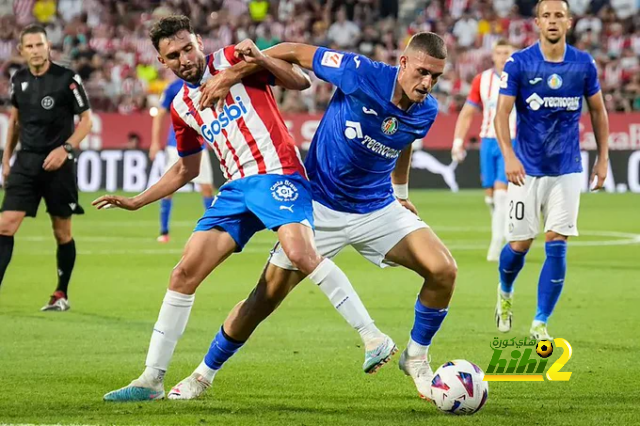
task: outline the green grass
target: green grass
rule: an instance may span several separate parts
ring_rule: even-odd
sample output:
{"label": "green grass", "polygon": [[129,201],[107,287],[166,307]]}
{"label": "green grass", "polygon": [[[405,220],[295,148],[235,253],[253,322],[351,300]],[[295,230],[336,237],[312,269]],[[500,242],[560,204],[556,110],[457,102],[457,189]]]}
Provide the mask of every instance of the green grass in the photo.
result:
{"label": "green grass", "polygon": [[[567,284],[550,328],[553,335],[570,341],[574,354],[564,370],[573,372],[570,382],[490,383],[489,401],[480,414],[467,418],[446,416],[418,398],[412,382],[397,369],[397,357],[374,377],[361,373],[363,353],[357,333],[349,328],[312,283],[303,282],[235,357],[229,361],[206,396],[198,401],[112,404],[103,403],[102,394],[126,384],[142,371],[151,330],[168,283],[169,275],[202,208],[197,194],[178,194],[174,203],[172,241],[167,245],[156,244],[157,205],[135,212],[90,210],[89,205],[95,194],[83,194],[82,200],[88,213],[73,222],[79,255],[71,286],[72,310],[63,314],[38,312],[56,285],[55,246],[44,208],[37,219],[25,222],[17,237],[13,260],[0,293],[0,423],[175,424],[347,424],[522,424],[638,424],[637,405],[640,395],[637,376],[638,359],[640,244],[629,244],[629,234],[640,234],[638,195],[584,194],[579,225],[584,236],[575,240],[569,251]],[[486,369],[492,353],[490,343],[497,334],[493,321],[497,267],[484,261],[490,223],[481,192],[412,192],[412,197],[425,219],[451,248],[459,264],[459,279],[449,315],[431,349],[434,367],[450,359],[465,358]],[[187,331],[178,346],[164,385],[168,388],[190,373],[200,361],[227,312],[253,288],[275,236],[263,231],[250,243],[245,253],[233,256],[200,287]],[[379,270],[348,248],[336,260],[351,279],[379,327],[404,347],[413,321],[413,306],[421,281],[414,273],[400,269]],[[507,337],[525,337],[535,309],[537,280],[544,254],[539,243],[530,254],[517,284],[514,330]],[[612,245],[595,245],[606,240]]]}

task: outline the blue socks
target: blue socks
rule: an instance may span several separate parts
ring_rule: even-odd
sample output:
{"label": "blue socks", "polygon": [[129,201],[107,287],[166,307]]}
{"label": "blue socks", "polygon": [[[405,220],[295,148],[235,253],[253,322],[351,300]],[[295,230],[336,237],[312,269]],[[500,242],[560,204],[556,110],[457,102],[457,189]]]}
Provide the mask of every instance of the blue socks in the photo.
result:
{"label": "blue socks", "polygon": [[513,290],[513,285],[517,276],[524,266],[526,252],[519,252],[512,249],[508,242],[504,247],[501,253],[499,263],[499,269],[501,289],[504,293],[511,293]]}
{"label": "blue socks", "polygon": [[203,197],[203,203],[205,210],[206,211],[211,205],[214,199],[213,197]]}
{"label": "blue socks", "polygon": [[160,231],[161,235],[167,235],[169,232],[169,222],[171,213],[172,205],[172,198],[163,198],[160,203]]}
{"label": "blue socks", "polygon": [[566,273],[566,265],[567,241],[550,241],[545,244],[546,258],[540,275],[538,289],[538,305],[535,320],[546,323],[553,311],[562,291]]}
{"label": "blue socks", "polygon": [[232,356],[243,346],[245,342],[240,342],[228,337],[221,326],[219,333],[218,331],[204,359],[204,363],[210,368],[214,370],[220,369],[224,363]]}
{"label": "blue socks", "polygon": [[415,306],[415,315],[414,324],[411,333],[411,339],[421,345],[426,346],[430,345],[433,337],[440,328],[443,321],[448,313],[448,309],[435,309],[423,306],[418,297]]}

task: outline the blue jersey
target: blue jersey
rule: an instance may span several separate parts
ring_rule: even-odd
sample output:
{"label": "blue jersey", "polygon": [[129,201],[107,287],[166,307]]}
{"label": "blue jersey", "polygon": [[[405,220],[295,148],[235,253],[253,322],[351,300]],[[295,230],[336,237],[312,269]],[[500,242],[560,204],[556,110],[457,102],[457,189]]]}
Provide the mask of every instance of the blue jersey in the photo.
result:
{"label": "blue jersey", "polygon": [[589,54],[567,45],[564,60],[560,62],[549,62],[544,59],[539,42],[523,50],[514,53],[505,65],[500,85],[500,94],[514,96],[517,115],[516,155],[522,163],[527,175],[534,176],[557,176],[582,171],[579,141],[579,122],[582,110],[582,98],[592,96],[600,91],[595,62]]}
{"label": "blue jersey", "polygon": [[372,61],[364,56],[318,48],[313,61],[313,69],[317,77],[338,86],[315,134],[305,163],[311,183],[314,200],[334,210],[352,213],[368,213],[379,209],[394,201],[390,175],[402,150],[426,135],[436,117],[438,110],[437,101],[430,95],[421,103],[412,105],[406,112],[391,102],[394,92],[399,68]]}
{"label": "blue jersey", "polygon": [[[160,102],[160,106],[166,110],[170,112],[171,105],[175,97],[181,89],[184,83],[182,80],[178,79],[168,85],[165,89],[161,97]],[[171,123],[167,142],[167,146],[173,147],[177,147],[177,143],[176,138],[175,131]]]}

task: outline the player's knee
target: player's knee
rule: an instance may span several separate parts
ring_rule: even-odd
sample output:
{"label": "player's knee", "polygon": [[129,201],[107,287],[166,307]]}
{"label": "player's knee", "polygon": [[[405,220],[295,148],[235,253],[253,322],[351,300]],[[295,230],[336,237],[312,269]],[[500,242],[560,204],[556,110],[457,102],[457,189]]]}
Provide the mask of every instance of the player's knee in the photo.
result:
{"label": "player's knee", "polygon": [[72,238],[71,231],[72,230],[68,229],[55,227],[53,229],[54,237],[58,245],[66,244],[66,243],[70,242]]}
{"label": "player's knee", "polygon": [[304,247],[294,247],[284,251],[285,253],[293,265],[302,272],[307,275],[311,274],[316,268],[322,260],[321,256],[314,250]]}
{"label": "player's knee", "polygon": [[565,241],[569,238],[567,236],[559,234],[553,231],[547,231],[545,235],[545,242],[558,241]]}
{"label": "player's knee", "polygon": [[447,257],[446,261],[444,261],[432,268],[430,272],[430,277],[426,277],[432,287],[435,286],[441,291],[451,293],[454,288],[458,270],[455,260],[451,257]]}
{"label": "player's knee", "polygon": [[0,221],[0,235],[5,236],[14,236],[18,229],[20,222],[15,220],[7,219],[1,216]]}
{"label": "player's knee", "polygon": [[519,252],[527,252],[530,248],[532,244],[533,240],[525,240],[521,241],[513,241],[509,243],[510,246],[514,251]]}
{"label": "player's knee", "polygon": [[171,276],[170,282],[169,289],[173,291],[184,294],[193,294],[197,288],[198,284],[199,284],[191,272],[184,267],[179,264],[173,269]]}

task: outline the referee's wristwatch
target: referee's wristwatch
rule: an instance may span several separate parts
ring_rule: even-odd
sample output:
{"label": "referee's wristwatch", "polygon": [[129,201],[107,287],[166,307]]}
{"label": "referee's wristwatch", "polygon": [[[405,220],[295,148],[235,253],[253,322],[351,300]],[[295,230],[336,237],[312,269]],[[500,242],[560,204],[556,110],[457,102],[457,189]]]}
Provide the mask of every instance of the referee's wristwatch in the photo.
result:
{"label": "referee's wristwatch", "polygon": [[69,160],[73,158],[73,153],[74,149],[72,145],[68,143],[64,143],[62,146],[65,151],[67,152]]}

